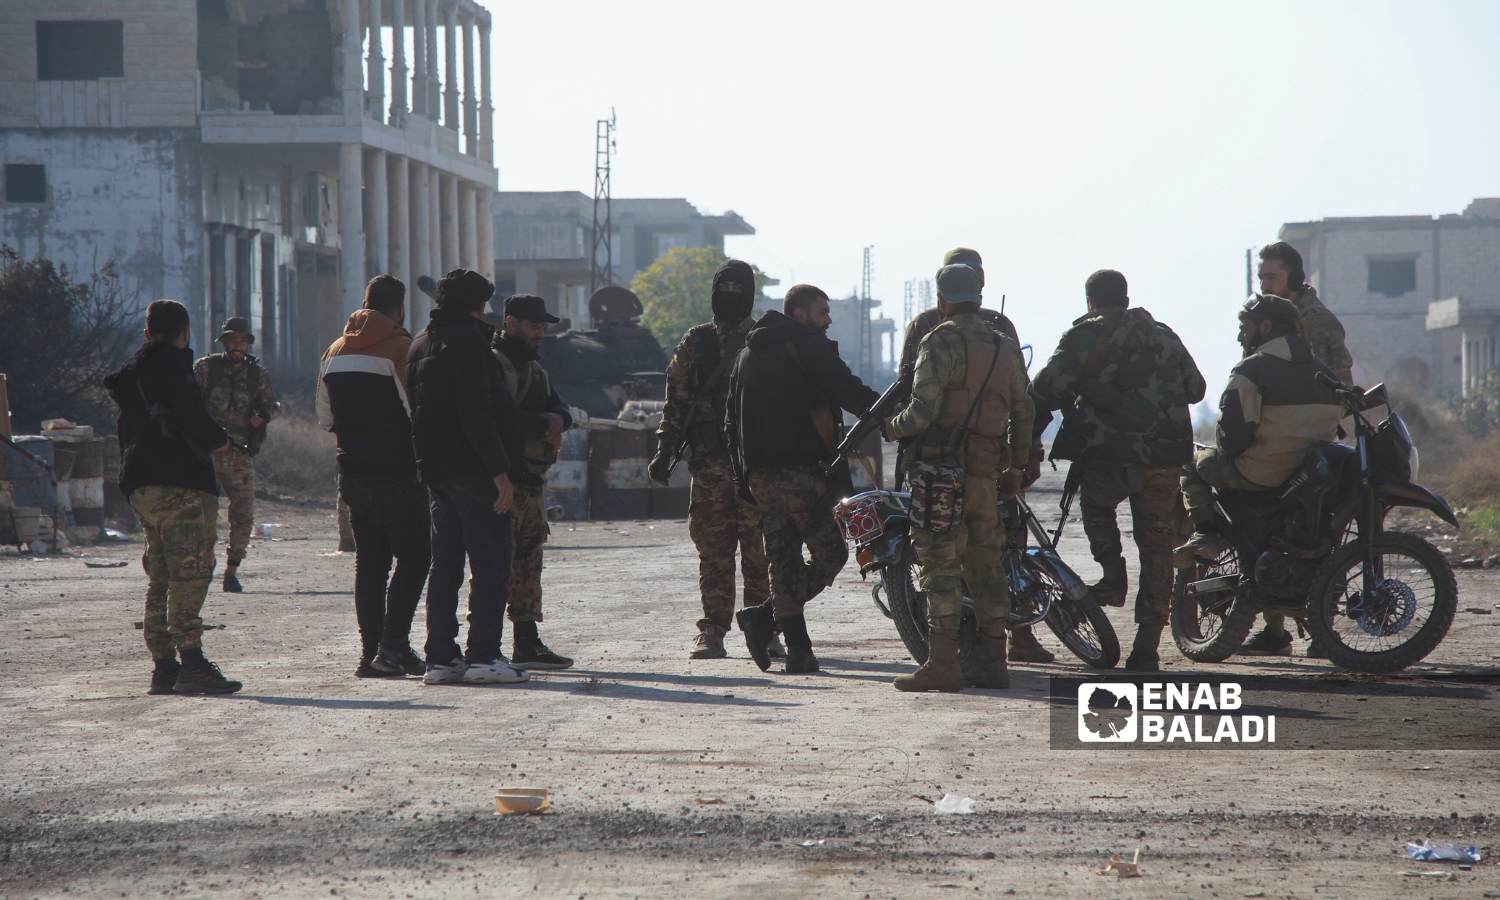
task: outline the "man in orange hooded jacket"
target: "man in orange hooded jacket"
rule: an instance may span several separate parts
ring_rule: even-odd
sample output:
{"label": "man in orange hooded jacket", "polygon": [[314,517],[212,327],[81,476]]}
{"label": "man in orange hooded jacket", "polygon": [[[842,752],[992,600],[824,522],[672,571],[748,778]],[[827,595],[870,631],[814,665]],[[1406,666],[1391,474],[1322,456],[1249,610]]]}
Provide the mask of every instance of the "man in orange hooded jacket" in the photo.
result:
{"label": "man in orange hooded jacket", "polygon": [[367,284],[363,308],[351,314],[343,333],[324,354],[316,387],[318,423],[336,435],[340,496],[348,507],[355,538],[355,605],[362,647],[356,677],[395,677],[424,674],[425,662],[409,645],[409,633],[431,562],[427,493],[418,482],[406,385],[407,358],[412,336],[402,327],[406,287],[391,275],[379,275]]}

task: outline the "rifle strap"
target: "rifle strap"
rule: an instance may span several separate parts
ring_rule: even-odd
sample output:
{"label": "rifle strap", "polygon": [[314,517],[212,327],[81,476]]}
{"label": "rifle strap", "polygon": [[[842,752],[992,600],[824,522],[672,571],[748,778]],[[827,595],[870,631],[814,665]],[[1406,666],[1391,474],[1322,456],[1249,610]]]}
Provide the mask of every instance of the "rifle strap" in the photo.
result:
{"label": "rifle strap", "polygon": [[1001,344],[1000,340],[993,340],[994,352],[991,363],[966,415],[965,420],[961,427],[957,432],[961,437],[956,443],[951,440],[949,444],[944,450],[944,455],[955,457],[965,449],[970,433],[970,425],[984,396],[985,389],[997,365]]}

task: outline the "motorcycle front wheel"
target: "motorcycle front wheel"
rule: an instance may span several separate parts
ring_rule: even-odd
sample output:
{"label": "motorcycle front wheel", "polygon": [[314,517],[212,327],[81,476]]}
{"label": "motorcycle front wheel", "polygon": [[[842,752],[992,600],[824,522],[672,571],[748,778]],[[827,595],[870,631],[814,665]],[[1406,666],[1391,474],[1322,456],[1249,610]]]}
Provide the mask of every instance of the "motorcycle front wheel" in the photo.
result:
{"label": "motorcycle front wheel", "polygon": [[1441,552],[1421,538],[1398,532],[1383,532],[1375,538],[1373,589],[1365,591],[1366,543],[1358,539],[1340,546],[1318,569],[1309,598],[1308,627],[1336,665],[1367,673],[1383,673],[1401,670],[1425,658],[1447,634],[1456,610],[1457,590],[1454,572]]}
{"label": "motorcycle front wheel", "polygon": [[[1044,566],[1037,564],[1028,557],[1025,562],[1047,587],[1052,594],[1052,604],[1044,620],[1049,628],[1069,650],[1090,668],[1111,669],[1118,665],[1121,649],[1117,634],[1102,608],[1092,597],[1086,594],[1072,596],[1056,575]],[[1079,581],[1074,574],[1072,581]],[[1063,565],[1059,560],[1054,565]]]}
{"label": "motorcycle front wheel", "polygon": [[[926,594],[916,587],[912,553],[909,546],[903,550],[902,557],[884,568],[882,575],[892,619],[900,636],[912,659],[919,664],[925,663],[928,657],[928,619]],[[978,664],[978,637],[977,622],[972,610],[966,606],[961,617],[959,642],[961,664],[967,684],[972,681]]]}

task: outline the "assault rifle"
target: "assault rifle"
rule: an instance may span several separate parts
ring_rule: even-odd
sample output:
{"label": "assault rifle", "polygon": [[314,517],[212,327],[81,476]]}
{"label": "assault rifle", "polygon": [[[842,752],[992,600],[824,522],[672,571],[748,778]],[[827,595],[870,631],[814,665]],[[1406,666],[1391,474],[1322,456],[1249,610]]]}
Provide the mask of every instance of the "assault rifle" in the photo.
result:
{"label": "assault rifle", "polygon": [[833,452],[833,459],[824,466],[824,473],[831,477],[839,464],[873,432],[880,428],[885,416],[889,414],[899,392],[901,383],[899,379],[888,386],[872,406],[845,435]]}

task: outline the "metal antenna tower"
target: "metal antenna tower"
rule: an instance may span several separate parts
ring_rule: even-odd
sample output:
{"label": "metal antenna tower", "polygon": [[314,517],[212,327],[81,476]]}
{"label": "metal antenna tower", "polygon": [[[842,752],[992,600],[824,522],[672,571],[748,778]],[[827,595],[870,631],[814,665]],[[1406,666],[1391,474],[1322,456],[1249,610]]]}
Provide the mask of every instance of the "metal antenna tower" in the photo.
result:
{"label": "metal antenna tower", "polygon": [[904,285],[903,314],[903,322],[910,322],[915,315],[916,283],[914,280],[907,280]]}
{"label": "metal antenna tower", "polygon": [[590,260],[590,296],[601,287],[613,284],[611,173],[612,156],[616,148],[614,133],[616,126],[616,112],[612,107],[610,120],[596,120],[596,158],[592,229],[592,250]]}
{"label": "metal antenna tower", "polygon": [[935,307],[935,300],[933,294],[933,284],[931,279],[924,279],[918,283],[919,299],[918,303],[922,311]]}
{"label": "metal antenna tower", "polygon": [[873,245],[868,245],[863,250],[862,282],[858,307],[858,342],[857,369],[861,379],[868,383],[873,375],[873,365],[871,341],[873,330],[870,314],[873,305],[871,296],[872,288],[873,266],[872,257]]}

